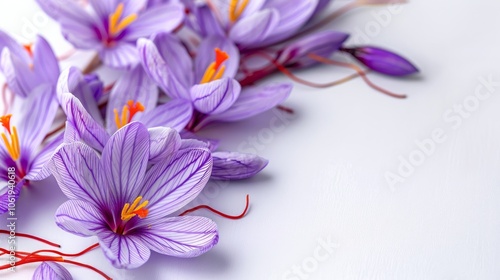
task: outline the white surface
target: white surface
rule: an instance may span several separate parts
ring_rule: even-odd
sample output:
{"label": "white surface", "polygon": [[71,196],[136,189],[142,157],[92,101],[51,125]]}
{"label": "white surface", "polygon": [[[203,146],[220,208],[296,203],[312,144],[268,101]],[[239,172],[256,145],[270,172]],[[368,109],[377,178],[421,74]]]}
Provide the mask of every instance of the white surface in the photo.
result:
{"label": "white surface", "polygon": [[[374,91],[358,80],[331,89],[317,90],[298,85],[286,105],[298,111],[293,120],[258,148],[258,153],[270,160],[270,164],[262,174],[251,180],[209,189],[205,192],[211,205],[228,212],[237,213],[242,210],[245,194],[250,193],[252,202],[250,214],[241,221],[229,221],[200,211],[219,223],[221,242],[206,255],[195,259],[177,259],[154,254],[146,265],[137,270],[120,272],[112,268],[99,250],[78,259],[96,266],[118,279],[419,279],[498,279],[500,272],[500,115],[500,87],[454,130],[453,123],[444,119],[443,114],[473,95],[481,77],[490,75],[500,82],[499,21],[500,2],[492,0],[464,1],[427,1],[409,3],[374,35],[369,37],[371,43],[396,50],[413,60],[422,70],[421,78],[403,81],[372,75],[372,79],[387,88],[409,94],[408,100],[391,99]],[[65,199],[51,179],[24,190],[18,205],[19,231],[43,236],[61,243],[64,251],[75,252],[93,243],[96,239],[83,239],[60,230],[53,222],[53,213]],[[222,148],[236,150],[249,147],[243,142],[268,132],[275,112],[242,123],[213,127],[204,134],[223,138]],[[397,172],[401,156],[406,158],[417,149],[415,141],[430,137],[434,129],[442,129],[446,138],[404,182],[390,188],[384,177],[387,172]],[[39,9],[27,0],[0,2],[0,27],[20,35],[26,18],[30,21]],[[373,13],[386,8],[357,10],[335,22],[339,30],[359,32],[377,20]],[[308,79],[328,81],[348,72],[327,66],[298,73]],[[66,49],[54,24],[50,23],[39,27],[60,53]],[[36,265],[19,267],[17,273],[0,272],[0,279],[29,279]],[[76,279],[100,279],[93,272],[67,265]],[[338,245],[326,259],[320,242],[329,238]],[[41,245],[20,239],[22,250],[37,250]],[[294,265],[310,269],[304,275],[292,274]],[[315,252],[323,259],[313,268]],[[284,76],[276,75],[273,80],[285,80]]]}

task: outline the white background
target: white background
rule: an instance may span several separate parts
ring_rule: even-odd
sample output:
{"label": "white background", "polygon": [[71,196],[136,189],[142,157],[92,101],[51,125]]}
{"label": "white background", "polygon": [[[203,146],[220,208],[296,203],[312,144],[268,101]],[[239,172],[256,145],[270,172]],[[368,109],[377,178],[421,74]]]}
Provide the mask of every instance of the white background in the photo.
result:
{"label": "white background", "polygon": [[[423,72],[418,78],[399,80],[371,74],[373,81],[391,90],[408,94],[408,100],[397,100],[379,94],[358,79],[337,87],[320,90],[297,85],[286,105],[296,109],[294,117],[280,130],[270,134],[271,122],[278,112],[271,112],[242,123],[215,126],[204,133],[209,136],[223,138],[222,148],[231,150],[248,149],[251,137],[258,139],[257,153],[271,161],[267,169],[254,179],[207,189],[204,194],[211,205],[226,212],[238,213],[243,209],[245,193],[251,195],[251,210],[245,219],[238,221],[225,220],[202,211],[197,214],[213,217],[219,224],[220,242],[212,251],[196,259],[179,259],[153,254],[149,262],[138,270],[120,272],[112,268],[99,249],[78,259],[96,266],[117,279],[422,279],[460,280],[465,279],[500,279],[500,86],[458,125],[442,117],[456,105],[471,101],[481,76],[500,81],[499,1],[489,0],[467,1],[446,0],[438,1],[411,1],[382,21],[377,15],[388,14],[387,8],[358,9],[335,21],[335,29],[354,33],[351,43],[362,43],[366,39],[373,44],[390,48],[412,59]],[[94,243],[95,239],[80,238],[60,230],[53,222],[53,213],[65,199],[52,179],[25,189],[18,203],[18,231],[35,234],[59,242],[65,252],[76,252]],[[0,27],[27,41],[34,39],[31,31],[34,27],[47,37],[59,54],[69,49],[54,23],[44,21],[33,0],[4,1],[0,2]],[[392,188],[385,179],[386,172],[397,173],[402,157],[406,159],[419,148],[415,142],[430,137],[435,129],[441,129],[446,137],[414,172]],[[350,72],[329,65],[297,73],[303,78],[323,82],[339,78]],[[29,279],[36,265],[19,267],[16,273],[0,272],[0,279]],[[329,239],[338,245],[326,259],[314,260],[316,250],[324,257],[321,240]],[[75,279],[101,279],[91,271],[68,265]],[[45,246],[19,238],[21,250],[35,250]],[[78,54],[72,59],[82,65],[89,54]],[[303,270],[303,275],[293,274],[294,265]],[[271,80],[285,80],[284,75],[276,75]]]}

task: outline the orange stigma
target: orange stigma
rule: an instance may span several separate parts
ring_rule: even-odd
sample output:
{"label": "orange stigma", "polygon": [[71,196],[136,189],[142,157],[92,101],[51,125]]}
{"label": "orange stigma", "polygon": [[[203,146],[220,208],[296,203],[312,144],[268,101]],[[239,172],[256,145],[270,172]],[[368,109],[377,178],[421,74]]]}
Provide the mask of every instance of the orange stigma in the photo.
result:
{"label": "orange stigma", "polygon": [[30,56],[31,57],[33,57],[33,44],[31,43],[27,44],[24,44],[23,46],[24,48]]}
{"label": "orange stigma", "polygon": [[5,129],[7,130],[7,134],[5,133],[1,133],[1,136],[7,151],[13,160],[16,161],[19,159],[20,155],[20,150],[19,139],[16,127],[10,125],[11,114],[3,116],[0,117],[0,122]]}
{"label": "orange stigma", "polygon": [[147,217],[149,212],[145,207],[148,205],[149,201],[147,200],[144,201],[140,204],[139,204],[143,198],[141,197],[143,196],[138,196],[134,201],[132,204],[128,203],[125,204],[122,210],[121,215],[121,220],[126,222],[127,221],[136,216],[137,216],[141,219],[143,219]]}
{"label": "orange stigma", "polygon": [[231,0],[231,1],[229,4],[229,18],[231,22],[235,22],[241,15],[243,13],[249,2],[249,0],[243,0],[241,4],[239,6],[239,0]]}
{"label": "orange stigma", "polygon": [[118,129],[122,128],[122,127],[131,122],[131,121],[136,113],[140,112],[144,112],[145,108],[140,102],[134,102],[133,100],[129,100],[125,106],[124,104],[121,114],[121,118],[117,109],[114,109],[115,121],[116,124]]}
{"label": "orange stigma", "polygon": [[222,65],[225,61],[229,59],[229,55],[225,52],[219,49],[220,48],[215,48],[215,61],[210,64],[207,68],[200,82],[200,84],[208,83],[209,82],[220,79],[223,75],[226,69],[225,65]]}
{"label": "orange stigma", "polygon": [[117,7],[114,13],[110,14],[108,19],[109,29],[109,33],[111,36],[115,36],[119,34],[120,33],[137,19],[138,15],[134,13],[125,17],[122,19],[123,12],[124,8],[124,3],[120,3]]}

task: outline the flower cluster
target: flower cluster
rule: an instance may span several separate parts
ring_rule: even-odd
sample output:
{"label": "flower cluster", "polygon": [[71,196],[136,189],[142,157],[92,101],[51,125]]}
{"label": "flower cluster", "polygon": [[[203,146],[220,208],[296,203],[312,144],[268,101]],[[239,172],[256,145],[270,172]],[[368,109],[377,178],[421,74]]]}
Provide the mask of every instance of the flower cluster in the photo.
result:
{"label": "flower cluster", "polygon": [[[328,24],[340,14],[358,6],[404,2],[391,0],[355,0],[340,10],[328,15],[322,13],[331,0],[91,0],[82,2],[71,0],[36,0],[41,8],[59,24],[64,38],[78,50],[93,50],[97,56],[87,67],[60,69],[58,58],[47,41],[39,35],[34,43],[24,44],[17,42],[5,32],[0,31],[0,70],[6,81],[2,93],[6,110],[0,118],[2,129],[0,147],[0,179],[5,185],[8,167],[16,167],[16,184],[14,189],[0,188],[0,213],[7,213],[9,200],[18,198],[24,185],[53,176],[68,199],[55,213],[56,224],[65,231],[81,236],[97,236],[100,249],[116,268],[137,268],[147,261],[152,251],[178,257],[194,257],[204,253],[217,244],[219,236],[215,222],[205,217],[174,215],[199,195],[209,180],[238,180],[250,178],[265,168],[269,161],[256,155],[217,150],[219,139],[205,139],[195,133],[214,123],[237,122],[278,107],[289,112],[293,110],[279,105],[292,94],[292,82],[266,83],[265,78],[276,72],[281,72],[294,81],[316,87],[332,86],[359,76],[377,90],[395,97],[406,97],[385,90],[371,83],[367,76],[370,71],[397,77],[412,75],[419,71],[406,59],[390,51],[372,46],[347,46],[349,34],[328,29]],[[321,63],[355,69],[352,76],[326,84],[305,81],[293,74],[294,70],[312,67]],[[25,253],[19,255],[20,263],[44,261],[36,271],[33,279],[71,279],[69,272],[59,264],[60,258]],[[120,74],[118,79],[107,86],[94,72],[98,66]],[[62,122],[55,119],[59,110],[66,116]],[[345,56],[341,61],[333,56]]]}

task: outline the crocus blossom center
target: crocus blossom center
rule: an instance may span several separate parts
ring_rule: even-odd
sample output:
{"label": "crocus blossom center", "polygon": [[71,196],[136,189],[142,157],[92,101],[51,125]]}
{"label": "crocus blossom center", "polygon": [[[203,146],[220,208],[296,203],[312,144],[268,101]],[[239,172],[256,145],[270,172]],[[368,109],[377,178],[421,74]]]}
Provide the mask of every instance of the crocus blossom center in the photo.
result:
{"label": "crocus blossom center", "polygon": [[131,122],[131,121],[135,114],[139,112],[143,112],[146,108],[139,102],[134,102],[133,100],[129,100],[125,106],[124,104],[121,114],[121,118],[117,109],[114,109],[115,121],[116,124],[118,129],[122,128],[122,127]]}
{"label": "crocus blossom center", "polygon": [[241,4],[239,2],[241,1],[237,0],[231,0],[230,4],[229,5],[229,18],[231,22],[235,22],[241,15],[247,6],[249,2],[249,0],[243,0]]}
{"label": "crocus blossom center", "polygon": [[19,139],[16,127],[10,125],[11,114],[3,116],[0,117],[0,122],[7,132],[7,133],[3,132],[1,135],[3,141],[6,149],[9,154],[14,161],[18,160],[20,156],[20,150]]}
{"label": "crocus blossom center", "polygon": [[121,220],[126,222],[127,221],[136,216],[137,216],[142,219],[146,218],[149,212],[145,207],[146,207],[150,201],[146,200],[141,203],[139,202],[141,202],[143,198],[142,196],[138,196],[134,201],[132,204],[128,203],[125,204],[122,210],[121,215]]}
{"label": "crocus blossom center", "polygon": [[119,34],[120,33],[137,19],[138,15],[134,13],[129,15],[122,18],[124,7],[124,3],[120,3],[117,7],[114,13],[110,14],[108,19],[109,29],[109,33],[111,36],[115,36]]}
{"label": "crocus blossom center", "polygon": [[228,59],[229,59],[229,55],[225,52],[219,49],[220,48],[215,48],[215,61],[210,64],[207,68],[200,82],[200,84],[207,83],[216,80],[220,79],[223,75],[226,67],[222,64]]}

